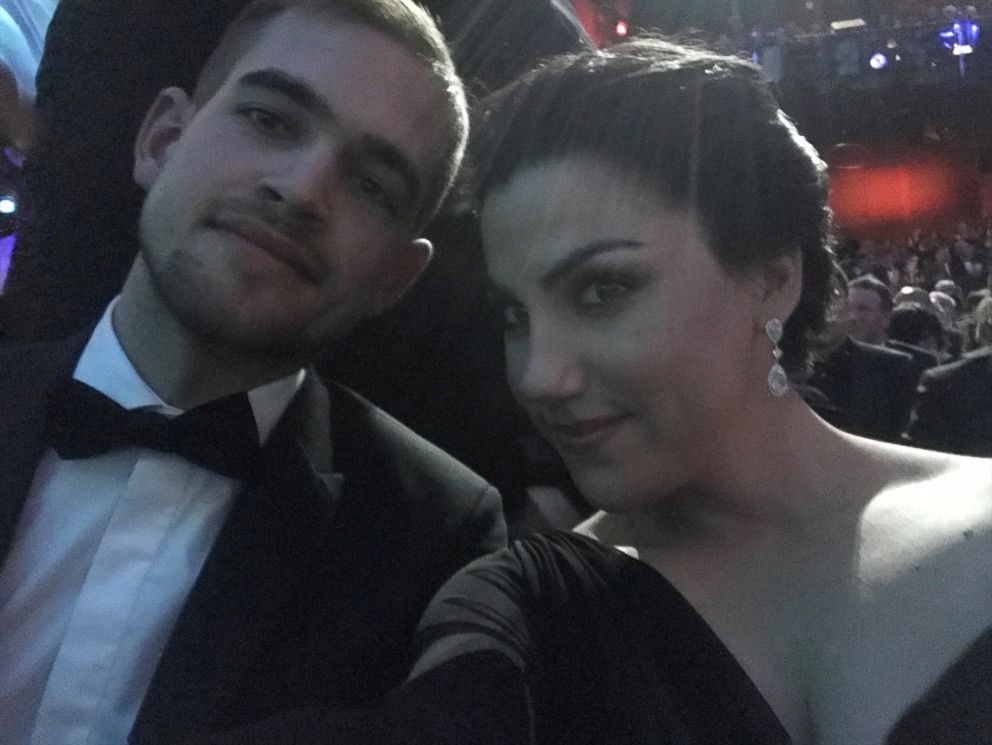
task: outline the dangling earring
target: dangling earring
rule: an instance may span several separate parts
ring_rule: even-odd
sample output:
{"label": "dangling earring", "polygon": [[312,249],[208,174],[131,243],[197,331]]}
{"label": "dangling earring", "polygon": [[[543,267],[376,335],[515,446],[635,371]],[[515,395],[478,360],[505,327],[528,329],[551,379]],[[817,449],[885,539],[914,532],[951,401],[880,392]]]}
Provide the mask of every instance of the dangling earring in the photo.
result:
{"label": "dangling earring", "polygon": [[777,397],[783,396],[789,389],[789,385],[787,375],[780,363],[783,353],[779,346],[783,333],[783,326],[779,318],[772,318],[766,323],[765,328],[766,333],[773,345],[772,353],[774,360],[768,375],[767,382],[768,388],[771,394]]}

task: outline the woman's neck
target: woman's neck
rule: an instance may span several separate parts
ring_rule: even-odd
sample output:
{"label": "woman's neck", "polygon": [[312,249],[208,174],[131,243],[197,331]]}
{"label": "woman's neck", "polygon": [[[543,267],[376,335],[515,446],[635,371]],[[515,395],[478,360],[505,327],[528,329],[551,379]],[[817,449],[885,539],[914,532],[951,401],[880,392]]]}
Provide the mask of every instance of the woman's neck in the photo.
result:
{"label": "woman's neck", "polygon": [[819,524],[857,512],[891,477],[881,449],[875,449],[831,427],[813,413],[797,395],[790,393],[786,398],[765,402],[733,420],[734,424],[715,434],[697,471],[700,477],[661,497],[648,509],[636,513],[611,515],[599,522],[600,538],[611,543],[630,543],[644,546],[688,542],[738,545],[750,537],[761,541],[770,533],[814,531]]}

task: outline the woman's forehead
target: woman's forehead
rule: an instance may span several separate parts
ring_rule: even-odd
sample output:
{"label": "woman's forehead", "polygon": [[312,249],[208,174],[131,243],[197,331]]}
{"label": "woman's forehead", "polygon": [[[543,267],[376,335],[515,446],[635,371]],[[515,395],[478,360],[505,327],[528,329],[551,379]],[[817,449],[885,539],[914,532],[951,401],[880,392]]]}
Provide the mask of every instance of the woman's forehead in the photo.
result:
{"label": "woman's forehead", "polygon": [[521,169],[506,182],[489,193],[482,206],[483,231],[490,233],[541,234],[552,231],[618,228],[635,220],[639,221],[662,214],[683,211],[672,207],[642,177],[606,160],[584,155],[545,161]]}
{"label": "woman's forehead", "polygon": [[696,250],[703,242],[701,228],[690,210],[670,207],[656,193],[610,164],[584,158],[546,162],[521,171],[502,187],[493,191],[484,202],[482,212],[482,238],[488,267],[496,282],[512,283],[533,280],[577,252],[586,251],[590,246],[605,243],[612,245],[645,244],[666,255],[682,248]]}

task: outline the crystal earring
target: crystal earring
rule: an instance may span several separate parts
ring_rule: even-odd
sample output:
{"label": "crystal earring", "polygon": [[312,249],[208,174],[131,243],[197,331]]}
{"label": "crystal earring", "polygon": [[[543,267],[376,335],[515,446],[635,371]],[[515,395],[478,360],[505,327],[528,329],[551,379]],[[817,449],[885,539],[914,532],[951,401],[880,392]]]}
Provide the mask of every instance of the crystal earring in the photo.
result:
{"label": "crystal earring", "polygon": [[772,353],[774,360],[768,375],[767,382],[768,388],[771,394],[777,397],[781,397],[788,391],[789,387],[787,375],[780,363],[783,353],[779,346],[783,333],[783,324],[778,318],[772,318],[766,323],[765,328],[766,333],[773,345]]}

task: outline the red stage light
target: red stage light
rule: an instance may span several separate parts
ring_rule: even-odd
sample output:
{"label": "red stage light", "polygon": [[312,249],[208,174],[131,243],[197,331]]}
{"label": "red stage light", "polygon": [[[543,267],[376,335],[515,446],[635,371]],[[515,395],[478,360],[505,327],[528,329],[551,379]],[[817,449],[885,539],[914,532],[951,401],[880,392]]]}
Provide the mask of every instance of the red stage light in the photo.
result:
{"label": "red stage light", "polygon": [[615,33],[617,37],[627,37],[629,30],[628,25],[625,21],[621,19],[616,22],[615,29]]}

